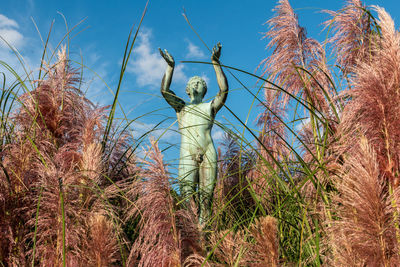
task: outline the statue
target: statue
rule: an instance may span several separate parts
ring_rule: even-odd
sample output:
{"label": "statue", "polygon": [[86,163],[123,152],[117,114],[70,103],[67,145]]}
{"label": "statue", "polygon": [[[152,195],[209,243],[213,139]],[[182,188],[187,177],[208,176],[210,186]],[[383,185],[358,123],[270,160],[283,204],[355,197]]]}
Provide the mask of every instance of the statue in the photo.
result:
{"label": "statue", "polygon": [[202,101],[207,91],[207,86],[205,82],[201,77],[195,76],[189,79],[186,87],[186,91],[190,98],[190,103],[186,103],[180,98],[176,96],[174,92],[170,90],[170,86],[175,64],[173,57],[165,49],[164,52],[160,49],[160,54],[164,58],[168,65],[161,84],[161,92],[166,101],[173,107],[176,113],[181,135],[180,160],[178,173],[181,184],[180,189],[183,196],[194,196],[198,202],[199,206],[199,219],[201,223],[210,216],[213,192],[215,187],[217,174],[217,155],[211,135],[211,131],[216,114],[222,107],[227,99],[228,89],[228,83],[219,61],[222,46],[219,42],[213,49],[211,58],[220,90],[216,97],[210,102],[204,103]]}

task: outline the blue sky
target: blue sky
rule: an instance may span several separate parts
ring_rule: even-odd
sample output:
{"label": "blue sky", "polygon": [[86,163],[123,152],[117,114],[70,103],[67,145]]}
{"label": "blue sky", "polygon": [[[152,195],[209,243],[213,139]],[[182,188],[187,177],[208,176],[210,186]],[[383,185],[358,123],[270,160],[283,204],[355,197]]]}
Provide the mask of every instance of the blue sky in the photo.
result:
{"label": "blue sky", "polygon": [[[225,1],[167,0],[154,0],[149,2],[148,10],[123,82],[120,98],[121,105],[130,120],[135,119],[133,125],[133,134],[136,138],[166,118],[161,127],[177,130],[174,112],[160,96],[159,87],[166,65],[158,54],[157,47],[166,48],[174,57],[177,64],[171,89],[181,96],[185,97],[185,84],[189,77],[196,75],[203,76],[208,84],[208,98],[214,97],[218,90],[212,67],[204,64],[183,64],[178,61],[187,60],[210,61],[210,53],[192,30],[182,15],[183,7],[193,26],[210,49],[219,41],[223,44],[221,60],[223,64],[254,72],[261,60],[268,56],[270,52],[265,49],[267,42],[260,39],[267,28],[263,23],[273,16],[272,10],[277,1],[263,0],[246,1],[240,0]],[[83,59],[85,83],[83,88],[92,101],[101,105],[111,104],[112,94],[104,83],[93,72],[97,73],[113,91],[116,87],[123,53],[129,31],[132,25],[138,25],[146,0],[121,1],[89,0],[50,1],[46,0],[14,0],[2,2],[0,13],[0,34],[19,50],[36,77],[43,46],[32,19],[45,39],[54,18],[53,31],[50,42],[53,50],[67,32],[63,15],[70,29],[84,18],[85,20],[72,31],[70,43],[70,58],[79,61]],[[344,1],[291,0],[291,5],[299,16],[300,24],[306,27],[308,35],[320,41],[325,40],[326,36],[321,23],[328,18],[320,10],[325,9],[338,10],[344,5]],[[231,75],[226,72],[231,90],[226,104],[244,121],[248,121],[249,127],[255,128],[254,122],[259,111],[257,107],[252,107],[253,99]],[[384,7],[397,22],[400,15],[400,10],[396,0],[374,1],[363,1],[368,5],[378,5]],[[224,107],[217,116],[217,120],[228,128],[242,131],[240,124]],[[0,42],[0,60],[4,60],[20,72],[22,68],[12,53],[4,44]],[[240,73],[234,73],[241,81],[255,93],[257,93],[256,80]],[[163,143],[179,144],[179,135],[174,131],[167,131],[161,138]],[[223,132],[218,126],[213,131],[217,147]],[[175,145],[167,154],[167,158],[172,159],[179,157]],[[159,136],[162,130],[153,133]],[[253,137],[246,135],[251,142]]]}

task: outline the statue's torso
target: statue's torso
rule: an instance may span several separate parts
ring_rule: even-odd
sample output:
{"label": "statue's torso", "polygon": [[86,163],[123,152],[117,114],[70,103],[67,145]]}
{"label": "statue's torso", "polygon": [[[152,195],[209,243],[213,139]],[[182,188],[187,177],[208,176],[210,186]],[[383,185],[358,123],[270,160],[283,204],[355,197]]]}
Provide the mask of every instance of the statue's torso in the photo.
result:
{"label": "statue's torso", "polygon": [[181,111],[177,113],[178,122],[181,135],[181,153],[194,155],[199,153],[201,154],[205,154],[207,150],[215,150],[211,136],[211,131],[214,121],[214,115],[212,109],[211,103],[190,104],[186,105]]}

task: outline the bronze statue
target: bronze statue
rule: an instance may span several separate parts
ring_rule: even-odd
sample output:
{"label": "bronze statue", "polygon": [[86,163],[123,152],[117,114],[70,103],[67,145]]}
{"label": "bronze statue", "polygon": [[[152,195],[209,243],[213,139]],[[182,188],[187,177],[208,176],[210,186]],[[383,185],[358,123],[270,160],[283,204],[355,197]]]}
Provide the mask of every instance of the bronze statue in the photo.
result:
{"label": "bronze statue", "polygon": [[200,211],[199,218],[201,222],[210,217],[212,198],[217,176],[217,156],[211,135],[211,131],[216,114],[222,107],[227,99],[228,89],[228,83],[225,75],[221,68],[219,60],[221,53],[221,45],[219,42],[213,49],[211,58],[220,90],[216,97],[210,102],[204,103],[202,101],[207,90],[207,86],[205,82],[201,77],[195,76],[189,79],[186,87],[186,91],[190,98],[190,102],[186,103],[180,98],[176,96],[174,92],[170,90],[170,86],[175,64],[173,57],[165,49],[164,52],[160,49],[160,54],[164,58],[168,65],[161,84],[161,93],[166,100],[175,110],[181,135],[180,159],[178,172],[181,183],[181,194],[186,197],[191,196],[195,196],[198,190],[198,200]]}

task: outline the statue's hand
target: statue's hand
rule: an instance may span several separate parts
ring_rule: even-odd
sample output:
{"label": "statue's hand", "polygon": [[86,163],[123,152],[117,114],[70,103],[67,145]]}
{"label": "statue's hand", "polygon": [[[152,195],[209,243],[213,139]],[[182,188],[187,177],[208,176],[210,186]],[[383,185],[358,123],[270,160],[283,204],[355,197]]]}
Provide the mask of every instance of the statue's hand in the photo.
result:
{"label": "statue's hand", "polygon": [[164,53],[159,47],[159,51],[161,55],[165,60],[169,66],[174,67],[175,63],[174,58],[170,55],[166,49],[164,49]]}
{"label": "statue's hand", "polygon": [[221,45],[219,41],[218,44],[215,46],[214,46],[212,50],[212,54],[211,59],[214,60],[218,61],[219,63],[219,57],[220,59],[222,45]]}

